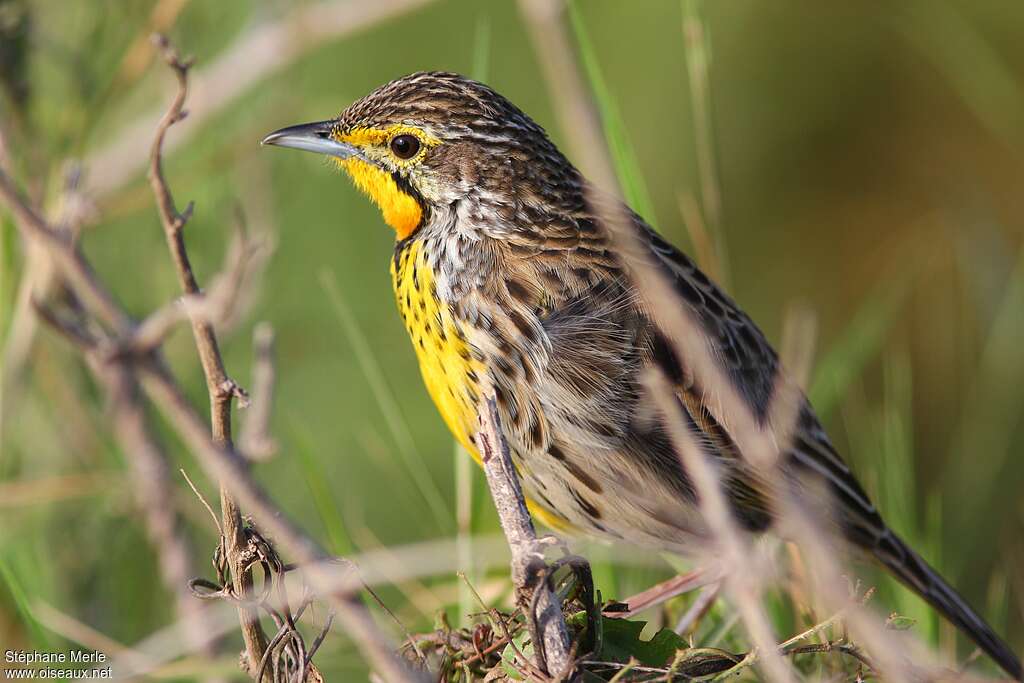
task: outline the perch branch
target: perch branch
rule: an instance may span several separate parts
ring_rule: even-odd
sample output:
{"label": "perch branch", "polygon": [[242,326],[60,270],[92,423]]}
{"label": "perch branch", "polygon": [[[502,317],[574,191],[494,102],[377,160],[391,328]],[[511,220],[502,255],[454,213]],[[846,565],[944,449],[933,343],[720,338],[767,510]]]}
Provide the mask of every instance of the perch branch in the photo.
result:
{"label": "perch branch", "polygon": [[[571,670],[573,663],[570,651],[571,643],[559,600],[548,582],[547,567],[506,442],[501,431],[494,397],[485,394],[481,406],[478,438],[483,466],[495,506],[512,554],[511,572],[519,606],[523,609],[535,648],[538,668],[556,676],[564,676]],[[530,605],[536,605],[536,610],[531,612]]]}
{"label": "perch branch", "polygon": [[[186,249],[183,229],[191,214],[191,202],[183,213],[178,211],[162,170],[162,147],[168,128],[185,117],[184,105],[188,89],[188,71],[192,60],[183,60],[165,37],[157,35],[154,39],[164,60],[177,76],[178,90],[170,106],[157,128],[150,155],[149,179],[156,201],[162,225],[183,293],[187,296],[198,296],[200,292]],[[247,671],[256,672],[267,648],[267,639],[260,624],[258,610],[243,604],[252,592],[252,577],[246,569],[244,554],[248,546],[240,508],[227,486],[221,481],[220,488],[222,527],[225,553],[235,591],[242,599],[238,608],[241,627],[248,662]],[[231,405],[234,397],[244,399],[245,393],[226,374],[216,335],[210,321],[194,315],[191,319],[194,338],[206,380],[210,403],[210,417],[213,440],[233,454],[231,426]]]}

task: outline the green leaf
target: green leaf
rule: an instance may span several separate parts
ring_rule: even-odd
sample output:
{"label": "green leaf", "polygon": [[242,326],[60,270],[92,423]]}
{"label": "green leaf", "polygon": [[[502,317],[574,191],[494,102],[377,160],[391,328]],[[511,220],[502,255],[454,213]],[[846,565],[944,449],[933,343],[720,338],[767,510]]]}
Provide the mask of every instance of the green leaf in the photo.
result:
{"label": "green leaf", "polygon": [[596,49],[591,41],[576,2],[569,2],[568,7],[569,22],[579,50],[580,61],[584,68],[600,117],[606,142],[617,177],[627,204],[651,225],[657,228],[657,222],[654,212],[654,205],[641,172],[639,162],[627,132],[627,128],[598,62]]}
{"label": "green leaf", "polygon": [[512,639],[512,643],[505,647],[502,652],[501,663],[510,678],[514,680],[524,680],[517,670],[515,653],[517,648],[526,658],[533,658],[533,647],[531,642],[528,642],[529,636],[528,631],[524,630]]}
{"label": "green leaf", "polygon": [[885,627],[890,630],[901,631],[909,630],[917,624],[916,620],[908,617],[894,613],[888,617],[885,623]]}
{"label": "green leaf", "polygon": [[[600,660],[626,663],[633,657],[645,666],[664,666],[673,661],[678,650],[685,649],[689,646],[680,636],[670,629],[661,629],[649,640],[642,639],[640,635],[648,622],[602,617],[602,632],[601,649],[597,655]],[[586,627],[586,614],[581,612],[570,617],[569,622],[571,626],[582,629]]]}

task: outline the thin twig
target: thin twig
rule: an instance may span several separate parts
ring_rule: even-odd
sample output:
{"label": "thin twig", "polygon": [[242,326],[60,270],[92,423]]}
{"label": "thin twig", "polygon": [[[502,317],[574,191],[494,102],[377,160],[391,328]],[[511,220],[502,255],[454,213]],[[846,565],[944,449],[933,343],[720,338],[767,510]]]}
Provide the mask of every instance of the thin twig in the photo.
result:
{"label": "thin twig", "polygon": [[[741,455],[763,483],[764,492],[774,501],[780,531],[800,544],[818,569],[830,603],[839,607],[846,598],[835,593],[840,578],[834,550],[829,547],[827,529],[818,529],[809,513],[793,499],[793,487],[782,481],[777,466],[780,457],[789,452],[791,435],[803,404],[799,386],[780,368],[766,419],[756,416],[715,355],[703,327],[677,293],[652,251],[644,243],[617,203],[596,191],[588,193],[587,200],[607,227],[613,250],[621,256],[627,274],[654,322],[670,341],[677,358],[686,359],[687,371],[702,391],[703,403],[715,421],[725,427]],[[554,94],[563,128],[579,158],[581,168],[596,189],[614,193],[616,182],[593,114],[556,6],[539,0],[519,0],[550,88]],[[851,610],[848,620],[859,641],[866,645],[886,677],[902,680],[908,678],[905,657],[876,620],[861,609]],[[746,624],[761,648],[770,647],[763,623]],[[730,569],[744,573],[746,587],[756,586],[759,579],[746,561]],[[789,667],[770,654],[771,671],[781,674]],[[763,611],[757,606],[748,606],[747,613],[751,615]]]}
{"label": "thin twig", "polygon": [[220,521],[217,516],[212,507],[193,482],[184,469],[179,469],[180,472],[193,492],[209,513],[214,523],[219,535],[223,537],[223,532],[221,528]]}
{"label": "thin twig", "polygon": [[[164,36],[155,36],[154,41],[167,65],[173,70],[179,86],[174,98],[157,128],[150,152],[149,178],[168,245],[183,293],[194,297],[201,293],[186,250],[183,230],[192,212],[192,203],[179,213],[163,173],[162,162],[162,145],[168,129],[185,117],[184,105],[188,90],[188,71],[191,65],[191,59],[183,59]],[[193,316],[192,321],[193,334],[209,392],[211,429],[214,442],[232,451],[231,403],[234,397],[244,397],[244,392],[226,374],[216,335],[209,321]],[[251,592],[252,578],[243,568],[246,539],[240,508],[223,480],[220,487],[222,527],[226,556],[235,592],[244,601]],[[255,672],[267,649],[267,640],[260,624],[258,611],[239,603],[239,617],[248,660],[246,670]]]}

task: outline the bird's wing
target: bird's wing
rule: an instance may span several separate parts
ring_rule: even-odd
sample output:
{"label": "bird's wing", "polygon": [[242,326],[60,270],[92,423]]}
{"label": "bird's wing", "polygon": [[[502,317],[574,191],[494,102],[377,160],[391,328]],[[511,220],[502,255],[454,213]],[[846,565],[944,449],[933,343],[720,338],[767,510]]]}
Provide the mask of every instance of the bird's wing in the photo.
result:
{"label": "bird's wing", "polygon": [[[636,216],[636,227],[672,283],[674,290],[701,326],[715,357],[756,419],[762,423],[767,419],[780,367],[778,356],[756,324],[684,254],[663,239]],[[802,403],[784,460],[789,475],[811,475],[825,481],[834,498],[833,511],[850,541],[872,550],[889,533],[875,507],[849,468],[835,450],[809,403],[801,396]],[[766,511],[767,505],[756,493],[764,489],[749,467],[738,465],[731,470],[740,500],[733,495],[734,505],[755,505],[757,509]],[[682,386],[676,390],[695,424],[708,423],[725,434],[715,438],[720,442],[729,437],[710,414],[700,417],[708,411],[700,399],[702,389]],[[727,457],[738,455],[730,439],[728,448],[720,452]]]}

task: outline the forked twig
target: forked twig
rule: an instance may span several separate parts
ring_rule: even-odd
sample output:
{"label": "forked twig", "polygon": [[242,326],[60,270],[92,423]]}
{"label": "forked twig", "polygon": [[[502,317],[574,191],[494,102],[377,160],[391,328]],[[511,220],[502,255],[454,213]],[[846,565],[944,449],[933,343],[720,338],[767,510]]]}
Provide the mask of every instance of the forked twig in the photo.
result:
{"label": "forked twig", "polygon": [[[149,177],[167,242],[183,293],[187,296],[198,296],[200,292],[185,245],[183,230],[191,215],[193,206],[191,202],[182,213],[177,210],[171,191],[163,174],[162,147],[168,129],[186,116],[184,106],[188,90],[188,73],[192,59],[182,59],[166,37],[158,35],[153,38],[164,61],[174,72],[178,82],[178,89],[172,102],[159,124],[151,147]],[[208,320],[192,316],[192,330],[209,393],[212,437],[216,443],[232,451],[231,403],[234,397],[244,398],[245,393],[226,373],[213,326]],[[252,589],[252,578],[245,568],[246,535],[239,506],[229,489],[221,482],[221,524],[224,548],[234,590],[244,601]],[[247,670],[255,671],[267,648],[267,640],[260,624],[258,612],[240,603],[239,616],[248,663]]]}
{"label": "forked twig", "polygon": [[[131,339],[136,326],[73,242],[62,236],[18,190],[9,177],[0,168],[0,197],[18,219],[17,226],[24,239],[47,253],[63,279],[73,316],[56,316],[43,306],[44,318],[70,339],[94,366],[117,365],[137,379],[147,397],[155,405],[194,454],[208,476],[220,482],[229,502],[236,499],[298,560],[317,595],[328,601],[372,666],[388,681],[427,681],[422,672],[411,669],[395,655],[392,645],[330,564],[323,550],[280,512],[254,480],[230,439],[230,401],[243,395],[239,388],[225,376],[209,321],[192,321],[210,392],[214,434],[193,409],[156,348],[135,355],[121,347],[122,341]],[[159,144],[154,145],[152,181],[162,220],[183,287],[188,294],[202,296],[188,263],[181,232],[190,212],[178,213],[160,171]],[[176,98],[158,133],[159,140],[173,121],[179,119],[183,98]],[[171,51],[164,53],[179,76],[183,80],[188,66]],[[295,644],[293,651],[301,664],[309,659],[303,644]],[[294,626],[294,617],[271,606],[280,618]],[[248,600],[236,600],[239,609],[254,609]],[[236,532],[247,533],[238,515]],[[239,563],[241,576],[252,565]]]}

